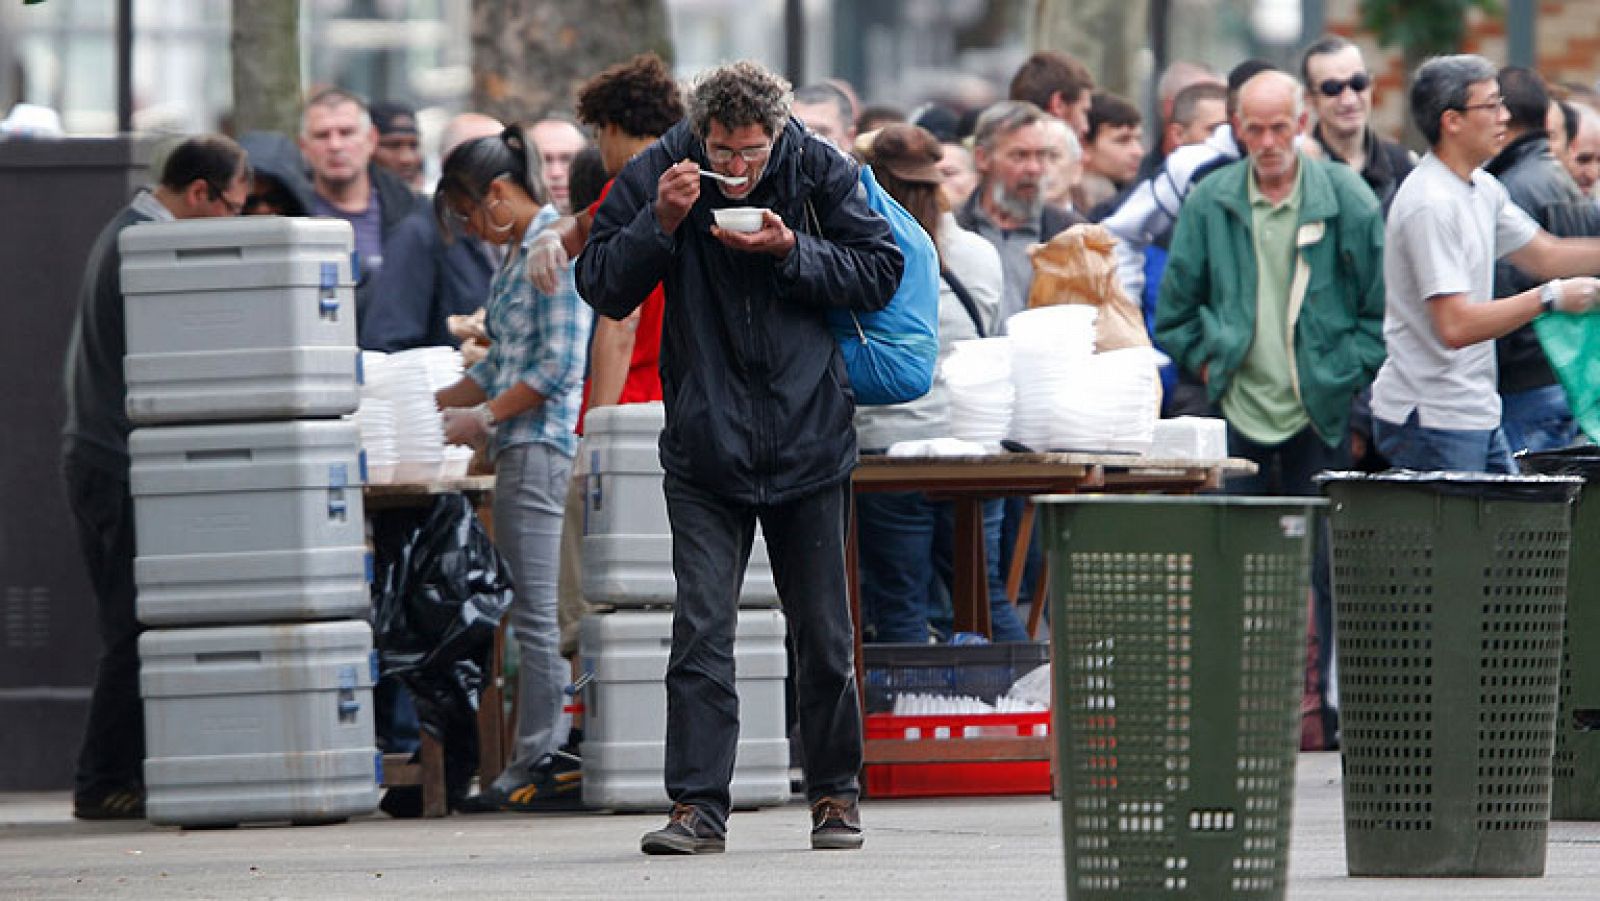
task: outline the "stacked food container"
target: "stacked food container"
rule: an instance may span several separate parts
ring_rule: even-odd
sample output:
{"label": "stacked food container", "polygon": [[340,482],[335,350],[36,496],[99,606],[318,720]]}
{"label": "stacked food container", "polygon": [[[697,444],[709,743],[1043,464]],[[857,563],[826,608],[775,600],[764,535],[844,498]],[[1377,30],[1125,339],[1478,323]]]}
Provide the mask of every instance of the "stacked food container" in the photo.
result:
{"label": "stacked food container", "polygon": [[[585,806],[616,810],[665,810],[670,804],[662,782],[666,721],[665,675],[671,646],[673,601],[672,542],[662,485],[663,475],[657,447],[664,420],[663,405],[651,402],[591,409],[585,419],[586,459],[578,461],[585,484],[583,535],[583,589],[587,601],[613,611],[586,616],[580,627],[580,655],[587,675],[585,739],[580,749],[584,770],[583,789]],[[789,800],[789,752],[785,722],[786,623],[780,610],[763,537],[756,533],[740,598],[734,651],[741,726],[731,793],[733,805],[742,808],[782,805]]]}
{"label": "stacked food container", "polygon": [[358,424],[345,417],[357,408],[360,360],[355,344],[353,233],[343,221],[266,217],[142,224],[120,236],[126,309],[128,414],[132,422],[130,487],[135,502],[137,615],[151,629],[140,640],[141,688],[145,703],[147,816],[158,824],[207,825],[260,821],[323,822],[372,811],[376,807],[378,778],[371,699],[374,675],[361,489],[365,476]]}

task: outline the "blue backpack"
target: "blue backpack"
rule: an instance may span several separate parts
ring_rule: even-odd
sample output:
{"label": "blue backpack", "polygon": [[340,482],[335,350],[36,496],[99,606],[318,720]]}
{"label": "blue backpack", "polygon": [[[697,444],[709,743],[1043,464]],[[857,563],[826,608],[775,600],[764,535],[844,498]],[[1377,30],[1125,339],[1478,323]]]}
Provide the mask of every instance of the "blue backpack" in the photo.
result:
{"label": "blue backpack", "polygon": [[828,320],[840,347],[858,405],[890,405],[910,401],[925,395],[931,388],[939,350],[938,329],[940,266],[934,242],[918,222],[876,182],[869,165],[858,169],[869,207],[885,218],[905,261],[902,279],[888,306],[878,312],[858,314],[849,310],[828,310]]}

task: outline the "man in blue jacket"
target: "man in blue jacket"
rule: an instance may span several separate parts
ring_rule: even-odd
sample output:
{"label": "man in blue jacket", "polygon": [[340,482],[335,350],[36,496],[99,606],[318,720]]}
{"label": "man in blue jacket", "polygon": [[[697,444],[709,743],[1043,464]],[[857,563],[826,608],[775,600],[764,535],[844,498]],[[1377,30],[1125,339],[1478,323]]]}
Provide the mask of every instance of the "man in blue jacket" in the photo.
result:
{"label": "man in blue jacket", "polygon": [[[1371,382],[1384,358],[1383,218],[1377,198],[1351,167],[1307,158],[1293,144],[1307,122],[1300,85],[1284,72],[1268,71],[1255,76],[1241,87],[1233,129],[1249,158],[1219,169],[1193,190],[1177,222],[1157,307],[1157,340],[1178,365],[1200,380],[1228,423],[1228,453],[1257,462],[1259,473],[1227,482],[1231,494],[1315,496],[1314,474],[1349,465],[1349,420],[1352,398]],[[1319,639],[1319,683],[1326,690],[1331,644],[1331,605],[1325,533],[1318,533],[1312,578]],[[1334,736],[1337,726],[1325,697],[1324,735]]]}
{"label": "man in blue jacket", "polygon": [[[896,290],[904,265],[886,222],[868,209],[854,163],[789,117],[789,84],[753,62],[740,62],[710,70],[697,80],[689,98],[689,117],[625,166],[599,210],[576,270],[580,293],[601,315],[624,319],[662,282],[666,297],[661,359],[666,422],[660,443],[677,585],[669,666],[665,780],[674,805],[668,825],[642,838],[645,854],[691,854],[723,851],[738,728],[733,652],[737,599],[757,523],[762,527],[796,652],[798,705],[812,820],[812,848],[857,848],[862,840],[856,804],[863,742],[844,569],[844,531],[857,448],[851,421],[854,405],[843,361],[825,319],[826,309],[881,310]],[[760,230],[739,234],[713,225],[713,210],[744,205],[763,208]],[[741,181],[735,185],[704,180],[707,170]]]}

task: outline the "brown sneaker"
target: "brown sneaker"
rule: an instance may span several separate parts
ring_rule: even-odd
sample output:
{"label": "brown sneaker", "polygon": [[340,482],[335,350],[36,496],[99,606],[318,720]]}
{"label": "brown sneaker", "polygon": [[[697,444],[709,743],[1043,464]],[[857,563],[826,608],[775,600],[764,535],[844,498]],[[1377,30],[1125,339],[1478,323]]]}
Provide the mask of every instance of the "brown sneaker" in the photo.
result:
{"label": "brown sneaker", "polygon": [[857,802],[825,797],[815,802],[811,808],[812,821],[811,846],[817,850],[848,850],[859,849],[863,843],[863,835],[860,822]]}
{"label": "brown sneaker", "polygon": [[722,853],[725,849],[725,838],[705,822],[698,808],[691,804],[675,804],[666,827],[645,834],[641,841],[641,852],[651,855],[690,855],[708,853]]}

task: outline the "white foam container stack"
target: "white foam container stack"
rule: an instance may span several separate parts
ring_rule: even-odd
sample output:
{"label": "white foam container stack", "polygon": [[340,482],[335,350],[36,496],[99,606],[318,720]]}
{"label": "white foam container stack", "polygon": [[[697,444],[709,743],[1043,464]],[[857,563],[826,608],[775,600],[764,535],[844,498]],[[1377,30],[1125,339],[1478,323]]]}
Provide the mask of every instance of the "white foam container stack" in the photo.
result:
{"label": "white foam container stack", "polygon": [[246,217],[140,224],[121,233],[122,285],[126,300],[128,413],[136,424],[196,421],[336,416],[353,411],[358,402],[354,289],[353,232],[346,221],[308,218]]}
{"label": "white foam container stack", "polygon": [[[676,591],[672,567],[672,540],[663,489],[664,472],[659,461],[659,437],[664,424],[664,406],[659,402],[602,407],[588,411],[585,421],[586,459],[579,462],[584,474],[583,540],[583,593],[588,600],[623,608],[667,606],[674,602]],[[764,538],[757,530],[739,601],[742,606],[772,606],[778,599]]]}
{"label": "white foam container stack", "polygon": [[361,491],[364,477],[358,426],[349,420],[301,420],[137,429],[130,435],[130,489],[135,500],[137,616],[148,625],[264,622],[366,616],[370,603]]}
{"label": "white foam container stack", "polygon": [[276,821],[329,822],[372,812],[378,803],[379,759],[375,744],[372,707],[373,661],[370,630],[364,622],[338,622],[148,631],[139,640],[141,691],[145,707],[147,818],[159,824],[190,826]]}
{"label": "white foam container stack", "polygon": [[[579,751],[583,761],[583,798],[586,807],[622,811],[662,811],[671,806],[663,781],[666,726],[666,691],[664,683],[671,643],[671,611],[621,610],[585,617],[580,626],[580,656],[585,672],[593,675],[585,696],[585,739]],[[784,687],[787,664],[784,617],[776,608],[739,610],[734,651],[741,726],[731,790],[732,806],[745,809],[786,804],[790,797]]]}

